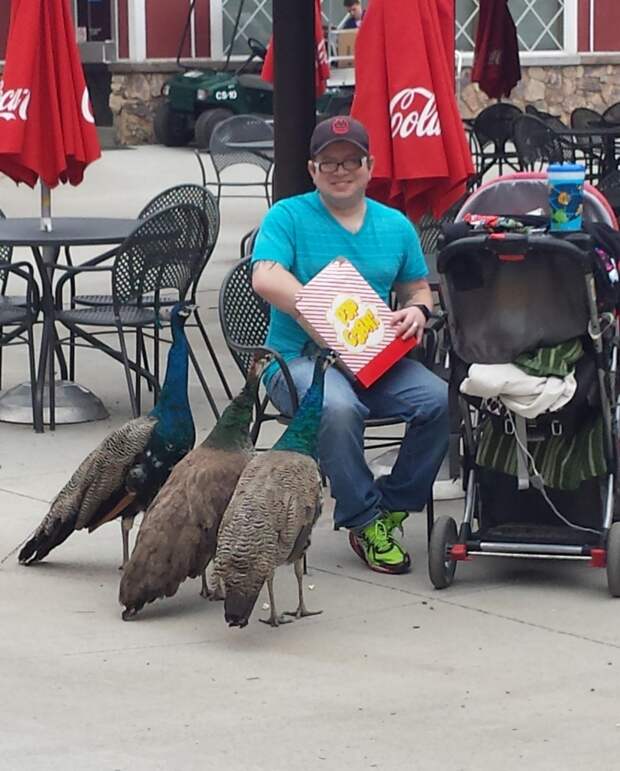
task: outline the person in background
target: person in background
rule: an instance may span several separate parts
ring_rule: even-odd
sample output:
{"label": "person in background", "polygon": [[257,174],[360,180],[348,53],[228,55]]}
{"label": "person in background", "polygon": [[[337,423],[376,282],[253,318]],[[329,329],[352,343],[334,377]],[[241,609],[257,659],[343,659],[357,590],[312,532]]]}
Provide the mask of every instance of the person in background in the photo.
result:
{"label": "person in background", "polygon": [[364,12],[362,8],[361,0],[344,0],[344,7],[347,9],[349,16],[343,24],[342,29],[357,29],[361,24],[363,18]]}
{"label": "person in background", "polygon": [[[320,122],[312,133],[308,169],[317,190],[278,201],[268,212],[261,225],[253,253],[253,289],[272,305],[267,344],[286,359],[300,399],[311,384],[314,361],[302,352],[310,337],[299,324],[295,300],[297,292],[333,259],[341,256],[349,260],[386,303],[391,289],[395,289],[400,308],[392,313],[392,324],[398,336],[421,340],[433,304],[427,277],[428,271],[416,232],[410,221],[400,212],[365,197],[373,166],[367,131],[359,121],[343,116]],[[423,510],[447,448],[449,430],[447,384],[417,361],[403,357],[368,389],[350,381],[337,367],[326,371],[324,401],[319,441],[319,460],[335,498],[334,525],[348,529],[350,546],[370,569],[385,573],[404,573],[410,569],[410,556],[393,536],[410,512]],[[375,480],[364,456],[364,420],[370,418],[400,417],[408,426],[391,473]],[[286,382],[276,362],[265,371],[265,385],[271,399],[281,411],[290,414],[292,407]]]}

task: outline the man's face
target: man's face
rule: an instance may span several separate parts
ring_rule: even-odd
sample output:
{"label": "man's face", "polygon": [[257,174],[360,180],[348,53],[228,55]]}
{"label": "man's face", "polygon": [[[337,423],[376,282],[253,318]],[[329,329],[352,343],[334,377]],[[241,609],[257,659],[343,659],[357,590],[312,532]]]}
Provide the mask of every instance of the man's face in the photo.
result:
{"label": "man's face", "polygon": [[348,9],[350,16],[359,21],[362,17],[362,8],[361,3],[356,3],[351,6]]}
{"label": "man's face", "polygon": [[[366,156],[363,150],[346,141],[338,141],[330,144],[308,163],[308,169],[316,187],[326,202],[336,208],[346,208],[356,204],[364,197],[366,188],[371,176],[373,158]],[[334,169],[330,168],[329,164],[340,164]],[[346,169],[341,163],[347,164]]]}

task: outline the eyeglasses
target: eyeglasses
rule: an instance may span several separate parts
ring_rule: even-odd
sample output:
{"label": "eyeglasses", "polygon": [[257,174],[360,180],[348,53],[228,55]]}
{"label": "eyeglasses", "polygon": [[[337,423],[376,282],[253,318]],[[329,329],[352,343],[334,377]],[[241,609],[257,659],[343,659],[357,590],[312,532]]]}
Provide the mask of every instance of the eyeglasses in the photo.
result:
{"label": "eyeglasses", "polygon": [[315,162],[316,166],[321,173],[333,173],[337,171],[339,167],[342,167],[345,171],[352,172],[360,169],[367,159],[364,155],[363,157],[353,158],[346,159],[340,162],[332,161],[327,161]]}

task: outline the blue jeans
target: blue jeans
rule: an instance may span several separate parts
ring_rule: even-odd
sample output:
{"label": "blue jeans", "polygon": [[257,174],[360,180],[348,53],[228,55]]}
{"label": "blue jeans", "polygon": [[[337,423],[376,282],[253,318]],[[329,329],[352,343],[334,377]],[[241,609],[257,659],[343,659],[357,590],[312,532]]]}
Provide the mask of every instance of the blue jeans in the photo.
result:
{"label": "blue jeans", "polygon": [[[417,361],[403,358],[368,389],[353,383],[336,368],[330,367],[326,373],[324,401],[320,432],[319,452],[321,468],[330,481],[332,495],[336,502],[334,516],[335,526],[359,529],[373,521],[378,515],[380,509],[418,511],[423,509],[431,492],[432,485],[448,447],[449,428],[447,384]],[[390,474],[375,481],[364,457],[364,419],[369,418],[400,417],[408,426],[395,463]],[[311,384],[314,360],[301,356],[288,363],[300,399]],[[278,369],[267,385],[268,394],[278,409],[290,415],[291,401],[284,377]]]}

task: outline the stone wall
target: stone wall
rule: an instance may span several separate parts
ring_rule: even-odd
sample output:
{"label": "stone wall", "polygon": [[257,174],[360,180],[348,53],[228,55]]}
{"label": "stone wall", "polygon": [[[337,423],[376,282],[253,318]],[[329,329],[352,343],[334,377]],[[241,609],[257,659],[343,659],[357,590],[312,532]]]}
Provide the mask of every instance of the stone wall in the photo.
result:
{"label": "stone wall", "polygon": [[[620,60],[617,55],[606,61],[570,65],[522,67],[522,79],[512,92],[509,101],[523,108],[529,104],[558,116],[568,123],[573,108],[586,106],[599,111],[620,100]],[[117,141],[122,144],[154,143],[153,116],[161,97],[161,87],[178,69],[170,63],[150,63],[146,65],[111,65],[112,75],[110,101]],[[461,115],[466,118],[474,116],[492,101],[470,80],[471,68],[464,68],[461,74]]]}
{"label": "stone wall", "polygon": [[[528,104],[557,116],[567,123],[573,110],[578,107],[587,107],[602,112],[610,105],[620,101],[620,63],[605,63],[603,64],[582,64],[565,66],[529,67],[522,67],[522,79],[513,90],[507,100],[523,109]],[[461,115],[466,118],[473,117],[495,100],[491,100],[479,89],[478,85],[470,82],[471,68],[465,68],[461,75]]]}
{"label": "stone wall", "polygon": [[109,105],[113,115],[113,123],[116,135],[116,139],[119,144],[132,145],[155,142],[153,128],[153,116],[158,104],[162,98],[161,93],[162,86],[171,77],[172,72],[133,72],[112,73]]}

